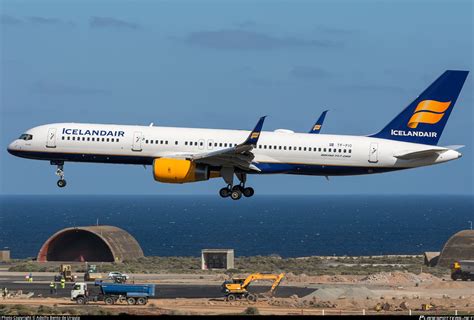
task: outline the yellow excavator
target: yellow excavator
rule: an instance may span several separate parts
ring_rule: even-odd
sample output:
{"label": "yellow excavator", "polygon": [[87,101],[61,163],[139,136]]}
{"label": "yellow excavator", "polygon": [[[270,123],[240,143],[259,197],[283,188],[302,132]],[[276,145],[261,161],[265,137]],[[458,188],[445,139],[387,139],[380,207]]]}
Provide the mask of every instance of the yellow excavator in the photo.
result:
{"label": "yellow excavator", "polygon": [[253,281],[264,280],[268,280],[273,281],[271,288],[266,294],[272,295],[275,290],[278,286],[284,277],[286,273],[276,274],[254,273],[245,278],[233,278],[229,280],[224,281],[222,285],[222,290],[225,295],[227,301],[233,301],[244,298],[251,302],[255,302],[257,299],[257,295],[248,291],[248,287]]}

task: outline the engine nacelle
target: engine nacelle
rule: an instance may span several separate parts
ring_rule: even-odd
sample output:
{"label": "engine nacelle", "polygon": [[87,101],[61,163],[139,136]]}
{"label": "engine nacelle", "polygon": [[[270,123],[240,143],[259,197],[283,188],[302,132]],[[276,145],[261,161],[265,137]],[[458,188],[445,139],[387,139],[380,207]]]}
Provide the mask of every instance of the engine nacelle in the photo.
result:
{"label": "engine nacelle", "polygon": [[210,176],[210,172],[207,165],[197,164],[189,160],[182,159],[162,158],[154,159],[153,166],[153,170],[154,180],[165,183],[185,183],[208,180]]}

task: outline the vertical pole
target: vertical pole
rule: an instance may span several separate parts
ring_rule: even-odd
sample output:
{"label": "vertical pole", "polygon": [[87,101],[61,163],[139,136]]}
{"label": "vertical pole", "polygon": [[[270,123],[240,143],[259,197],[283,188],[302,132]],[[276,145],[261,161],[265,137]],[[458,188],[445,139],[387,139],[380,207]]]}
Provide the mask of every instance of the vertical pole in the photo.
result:
{"label": "vertical pole", "polygon": [[325,311],[326,310],[322,309],[322,316],[325,316]]}
{"label": "vertical pole", "polygon": [[364,308],[362,311],[362,315],[366,315],[365,310]]}
{"label": "vertical pole", "polygon": [[458,312],[459,311],[455,310],[455,314],[457,317],[458,313]]}
{"label": "vertical pole", "polygon": [[409,314],[411,317],[412,313],[412,310],[410,308],[409,310]]}

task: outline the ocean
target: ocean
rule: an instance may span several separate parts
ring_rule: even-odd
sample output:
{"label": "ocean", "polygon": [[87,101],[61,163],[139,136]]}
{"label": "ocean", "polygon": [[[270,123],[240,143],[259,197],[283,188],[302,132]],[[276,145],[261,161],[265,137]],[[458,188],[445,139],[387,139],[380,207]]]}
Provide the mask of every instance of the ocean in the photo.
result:
{"label": "ocean", "polygon": [[394,254],[421,254],[426,251],[439,251],[451,235],[470,226],[468,221],[474,221],[474,196],[387,196],[371,195],[317,196],[256,196],[252,198],[233,201],[215,196],[161,196],[0,196],[0,248],[9,247],[13,258],[35,257],[44,241],[55,232],[65,227],[95,225],[112,225],[125,229],[137,239],[146,255],[167,256],[199,256],[202,248],[234,248],[236,256],[245,256],[277,254],[283,257],[296,257],[316,255],[371,255]]}

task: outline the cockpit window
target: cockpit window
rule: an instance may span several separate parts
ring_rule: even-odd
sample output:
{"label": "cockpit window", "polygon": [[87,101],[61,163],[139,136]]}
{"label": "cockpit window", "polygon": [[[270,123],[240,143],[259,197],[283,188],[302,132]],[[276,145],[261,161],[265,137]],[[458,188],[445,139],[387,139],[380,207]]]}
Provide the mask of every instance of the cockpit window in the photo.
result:
{"label": "cockpit window", "polygon": [[19,139],[24,140],[32,140],[33,136],[30,134],[22,134],[19,138]]}

